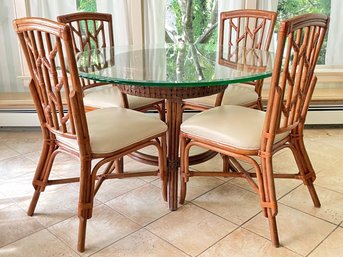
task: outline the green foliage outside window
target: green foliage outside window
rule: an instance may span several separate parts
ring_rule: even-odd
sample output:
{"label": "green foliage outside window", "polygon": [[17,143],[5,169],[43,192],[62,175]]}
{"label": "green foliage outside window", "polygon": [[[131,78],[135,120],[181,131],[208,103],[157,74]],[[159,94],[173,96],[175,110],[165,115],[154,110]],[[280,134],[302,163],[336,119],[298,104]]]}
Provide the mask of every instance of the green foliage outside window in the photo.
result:
{"label": "green foliage outside window", "polygon": [[[96,0],[77,0],[77,9],[78,11],[89,12],[95,12],[97,11],[96,6]],[[93,22],[89,21],[88,22],[88,26],[90,33],[94,34],[95,30],[94,27]],[[81,22],[80,24],[81,28],[81,31],[86,31],[86,26],[85,22]],[[96,43],[91,37],[91,48],[95,48],[96,47]]]}
{"label": "green foliage outside window", "polygon": [[171,0],[167,2],[167,24],[171,19],[174,26],[168,26],[167,31],[167,35],[166,42],[181,41],[191,43],[196,43],[213,42],[215,45],[217,38],[217,29],[216,31],[218,13],[217,8],[217,0]]}
{"label": "green foliage outside window", "polygon": [[97,8],[96,10],[96,0],[77,0],[77,10],[80,11],[92,12],[96,12]]}
{"label": "green foliage outside window", "polygon": [[[278,9],[277,8],[278,14],[278,21],[276,25],[276,32],[278,28],[281,20],[287,19],[295,16],[307,13],[319,13],[329,15],[331,7],[331,0],[279,0]],[[327,42],[327,34],[325,40],[324,40],[320,55],[318,59],[318,64],[325,64],[325,57]]]}
{"label": "green foliage outside window", "polygon": [[[217,35],[218,0],[167,0],[167,24],[169,19],[172,20],[172,26],[167,26],[166,31],[166,42],[208,43],[208,47],[212,49],[216,47]],[[278,21],[276,25],[275,32],[278,29],[280,21],[298,15],[306,13],[315,13],[330,14],[331,0],[279,0],[277,12],[278,12]],[[96,0],[77,0],[77,7],[79,11],[83,11],[96,12]],[[324,64],[327,40],[327,38],[324,42],[321,53],[318,60],[318,64]]]}
{"label": "green foliage outside window", "polygon": [[[217,0],[169,0],[167,3],[167,17],[175,17],[173,22],[174,28],[172,29],[168,26],[166,29],[166,42],[177,42],[179,41],[195,43],[204,42],[209,42],[209,47],[216,47],[217,33],[217,28],[216,30],[218,13],[217,8]],[[330,15],[331,0],[279,0],[277,12],[278,12],[278,21],[276,25],[275,32],[277,32],[281,20],[287,19],[297,15],[308,13],[320,13]],[[324,64],[327,41],[327,37],[326,37],[318,60],[318,64]]]}
{"label": "green foliage outside window", "polygon": [[[210,75],[209,71],[206,67],[210,65],[208,56],[202,54],[204,47],[191,46],[183,44],[182,43],[208,43],[204,46],[207,48],[206,52],[210,52],[216,55],[218,4],[218,0],[168,0],[167,3],[166,38],[166,42],[180,43],[176,45],[173,49],[169,49],[168,55],[174,56],[177,61],[173,62],[167,64],[167,71],[171,70],[166,74],[175,74],[171,71],[177,71],[177,80],[180,78],[187,81],[187,77],[196,72],[200,79],[209,77]],[[191,66],[190,62],[194,62]],[[197,67],[195,71],[193,67]]]}
{"label": "green foliage outside window", "polygon": [[279,0],[278,9],[278,18],[281,20],[290,18],[294,16],[299,15],[306,13],[320,13],[330,15],[331,0]]}

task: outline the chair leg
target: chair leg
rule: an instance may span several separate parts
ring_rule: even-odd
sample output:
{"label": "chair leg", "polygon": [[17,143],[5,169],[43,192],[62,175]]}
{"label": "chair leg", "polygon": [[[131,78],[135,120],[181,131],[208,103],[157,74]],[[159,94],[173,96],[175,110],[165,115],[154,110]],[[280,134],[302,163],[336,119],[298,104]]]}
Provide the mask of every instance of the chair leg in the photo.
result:
{"label": "chair leg", "polygon": [[123,173],[124,169],[124,163],[123,158],[119,158],[121,159],[116,159],[115,162],[115,172],[118,173]]}
{"label": "chair leg", "polygon": [[[165,155],[161,157],[165,160],[163,162],[163,163],[159,169],[160,169],[160,174],[162,182],[162,194],[164,201],[168,201],[168,196],[167,198],[168,192],[168,176],[167,172],[166,159],[163,158],[165,158],[166,154],[163,154]],[[166,153],[166,151],[162,151],[165,153]]]}
{"label": "chair leg", "polygon": [[162,195],[164,200],[167,201],[167,188],[168,182],[167,165],[166,158],[167,150],[166,141],[166,137],[165,135],[161,137],[161,148],[157,150],[159,150],[159,168],[160,178],[162,182]]}
{"label": "chair leg", "polygon": [[187,190],[187,182],[183,176],[181,176],[180,179],[180,198],[179,202],[180,204],[184,204],[185,203],[185,199]]}
{"label": "chair leg", "polygon": [[185,199],[187,190],[187,183],[183,177],[180,177],[180,198],[179,202],[180,204],[184,204],[185,203]]}
{"label": "chair leg", "polygon": [[273,246],[277,248],[280,246],[278,234],[276,219],[276,216],[272,214],[272,210],[270,209],[268,209],[267,213],[268,217],[268,221],[269,225],[271,239]]}
{"label": "chair leg", "polygon": [[159,111],[160,119],[165,122],[166,120],[166,112],[165,103],[164,100],[161,104],[160,110]]}
{"label": "chair leg", "polygon": [[223,170],[224,174],[225,172],[229,172],[230,170],[230,164],[229,157],[226,155],[221,154],[222,159],[223,163]]}
{"label": "chair leg", "polygon": [[87,219],[90,219],[92,216],[94,193],[95,175],[94,177],[91,171],[91,160],[81,160],[80,180],[79,201],[78,208],[79,226],[79,230],[77,248],[79,252],[84,252],[85,248],[86,229]]}
{"label": "chair leg", "polygon": [[315,179],[316,178],[314,169],[313,168],[307,153],[307,152],[304,145],[303,147],[301,147],[301,155],[304,160],[305,166],[305,175],[307,175],[307,173],[312,173],[311,178],[307,179],[306,184],[312,199],[314,206],[318,208],[322,205],[321,204],[314,186],[313,183],[313,182]]}
{"label": "chair leg", "polygon": [[39,188],[38,190],[37,188],[34,192],[33,196],[30,203],[29,207],[27,211],[27,215],[30,216],[32,216],[33,215],[39,198],[40,194]]}
{"label": "chair leg", "polygon": [[80,252],[84,252],[85,250],[85,242],[86,232],[87,218],[85,218],[79,217],[79,226],[78,237],[77,250]]}
{"label": "chair leg", "polygon": [[55,149],[55,146],[48,143],[48,139],[43,141],[43,146],[39,162],[36,169],[32,184],[33,184],[35,190],[28,209],[26,214],[31,217],[34,213],[41,192],[44,191],[45,187],[46,187],[48,178],[51,170],[52,164],[54,157],[52,157],[52,154]]}
{"label": "chair leg", "polygon": [[235,165],[235,161],[236,162],[238,161],[236,160],[232,157],[231,157],[221,154],[221,155],[223,162],[223,173],[236,172],[238,172],[238,170]]}
{"label": "chair leg", "polygon": [[264,111],[263,110],[263,106],[261,97],[259,96],[256,104],[256,106],[257,104],[256,109]]}
{"label": "chair leg", "polygon": [[292,150],[293,155],[295,159],[300,173],[303,177],[303,182],[307,187],[314,205],[314,206],[318,208],[322,205],[321,204],[314,186],[313,183],[316,177],[315,172],[312,165],[309,157],[306,150],[302,137],[295,138],[294,143],[293,141],[294,148],[290,150]]}
{"label": "chair leg", "polygon": [[[276,220],[276,216],[278,211],[277,204],[274,181],[272,163],[272,155],[267,152],[266,157],[261,157],[262,178],[262,182],[263,188],[259,188],[259,193],[263,211],[267,215],[271,239],[273,246],[279,247],[279,240]],[[260,171],[255,171],[258,172]]]}
{"label": "chair leg", "polygon": [[318,196],[312,181],[311,182],[307,184],[307,187],[309,192],[314,205],[314,206],[318,208],[321,207],[321,204]]}
{"label": "chair leg", "polygon": [[168,193],[167,188],[168,182],[166,176],[162,181],[162,194],[164,201],[167,201],[168,200],[167,195]]}
{"label": "chair leg", "polygon": [[188,160],[189,156],[188,155],[189,151],[186,151],[185,146],[186,148],[186,138],[182,136],[180,136],[180,198],[179,202],[180,204],[184,204],[186,195],[188,178],[188,168],[189,170]]}

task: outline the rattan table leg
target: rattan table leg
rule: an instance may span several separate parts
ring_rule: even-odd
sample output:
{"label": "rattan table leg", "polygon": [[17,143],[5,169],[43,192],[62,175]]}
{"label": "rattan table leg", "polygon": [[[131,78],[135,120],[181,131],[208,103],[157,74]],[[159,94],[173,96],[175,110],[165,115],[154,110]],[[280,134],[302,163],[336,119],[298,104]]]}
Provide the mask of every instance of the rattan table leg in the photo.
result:
{"label": "rattan table leg", "polygon": [[177,196],[178,188],[177,190],[178,180],[179,154],[179,139],[180,127],[182,119],[181,100],[175,99],[167,99],[166,103],[167,117],[167,123],[168,127],[167,138],[168,145],[167,152],[167,156],[168,164],[167,162],[168,180],[168,202],[170,210],[177,210]]}

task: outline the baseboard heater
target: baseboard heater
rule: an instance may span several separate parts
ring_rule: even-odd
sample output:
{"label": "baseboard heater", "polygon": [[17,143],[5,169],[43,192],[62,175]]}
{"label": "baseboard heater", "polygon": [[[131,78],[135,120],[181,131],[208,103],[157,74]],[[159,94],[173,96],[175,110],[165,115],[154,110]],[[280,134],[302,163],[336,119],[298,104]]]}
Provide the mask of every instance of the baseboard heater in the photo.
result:
{"label": "baseboard heater", "polygon": [[306,120],[306,124],[314,124],[312,125],[319,124],[343,124],[343,105],[311,105],[308,112]]}
{"label": "baseboard heater", "polygon": [[[343,105],[314,105],[310,106],[306,121],[306,124],[311,125],[318,125],[343,124]],[[39,126],[39,121],[36,113],[34,109],[0,109],[0,127],[34,127]],[[187,111],[184,116],[190,116],[194,114],[194,111]],[[154,111],[150,113],[155,115]]]}

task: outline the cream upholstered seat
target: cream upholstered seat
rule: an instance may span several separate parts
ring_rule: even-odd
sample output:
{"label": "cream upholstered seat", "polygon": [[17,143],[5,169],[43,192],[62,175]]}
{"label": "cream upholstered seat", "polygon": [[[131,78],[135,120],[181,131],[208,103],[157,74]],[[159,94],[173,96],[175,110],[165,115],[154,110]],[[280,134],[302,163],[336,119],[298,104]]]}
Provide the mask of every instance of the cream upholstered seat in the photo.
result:
{"label": "cream upholstered seat", "polygon": [[[58,16],[57,21],[64,23],[69,24],[72,29],[73,48],[76,53],[94,48],[114,46],[114,42],[112,20],[112,15],[107,13],[87,12],[77,12]],[[87,112],[98,108],[115,107],[123,107],[133,109],[138,111],[157,110],[162,120],[165,120],[165,106],[164,99],[142,98],[144,97],[131,96],[123,93],[114,85],[107,86],[106,83],[99,83],[91,80],[81,79],[81,82],[85,97],[83,101]],[[91,88],[97,87],[96,90]]]}
{"label": "cream upholstered seat", "polygon": [[[89,90],[85,91],[84,102],[85,106],[91,107],[95,109],[101,108],[116,107],[125,107],[122,98],[122,94],[118,88],[119,87],[112,86],[108,87],[104,86],[101,90]],[[157,103],[155,98],[148,98],[135,96],[131,95],[127,95],[128,106],[126,107],[134,110],[139,109],[145,106],[150,106]]]}
{"label": "cream upholstered seat", "polygon": [[[223,95],[223,97],[221,103],[223,105],[238,105],[249,106],[251,103],[252,105],[256,103],[258,99],[258,95],[254,89],[255,88],[250,85],[240,84],[233,84],[228,86]],[[187,99],[187,102],[192,103],[197,103],[203,106],[207,106],[210,108],[214,107],[214,103],[215,103],[218,96],[217,94],[213,95],[203,97]]]}
{"label": "cream upholstered seat", "polygon": [[[277,14],[276,12],[261,10],[247,9],[222,12],[220,15],[219,38],[219,49],[226,45],[229,45],[234,48],[239,47],[244,47],[257,49],[268,50],[270,45],[276,20]],[[229,85],[225,91],[216,95],[206,97],[191,99],[187,99],[183,101],[183,109],[204,110],[220,105],[238,105],[261,109],[263,109],[261,95],[263,80],[255,81],[248,84],[241,84]]]}
{"label": "cream upholstered seat", "polygon": [[[13,24],[18,36],[24,54],[27,61],[32,79],[29,86],[41,127],[43,142],[41,154],[33,179],[34,194],[27,212],[31,217],[34,213],[40,195],[47,186],[66,183],[79,183],[78,208],[79,227],[77,249],[82,252],[85,250],[87,220],[92,217],[94,199],[103,182],[107,179],[135,177],[142,176],[158,176],[162,183],[161,189],[164,200],[167,200],[166,147],[166,135],[167,125],[159,119],[137,111],[116,107],[99,109],[86,113],[83,98],[84,91],[81,85],[77,70],[70,25],[56,22],[41,18],[29,17],[15,20]],[[157,150],[158,160],[158,167],[151,171],[126,172],[117,161],[129,154],[142,149],[148,146],[152,146]],[[74,177],[56,178],[50,175],[56,157],[60,152],[78,158],[80,169],[78,175]]]}
{"label": "cream upholstered seat", "polygon": [[[303,129],[308,109],[317,80],[314,71],[329,23],[329,16],[317,14],[306,14],[281,22],[278,35],[278,41],[266,112],[241,106],[228,105],[218,106],[195,115],[181,124],[180,141],[180,176],[181,180],[180,203],[184,204],[189,178],[195,176],[205,176],[244,177],[258,194],[263,215],[268,218],[271,240],[274,246],[279,247],[279,240],[276,221],[278,210],[274,178],[281,178],[300,179],[307,187],[315,207],[320,207],[320,203],[313,183],[316,177],[303,140]],[[190,170],[189,165],[189,154],[193,145],[219,153],[223,156],[223,170],[219,172]],[[286,148],[290,149],[293,155],[298,168],[294,171],[288,169],[285,174],[280,170],[273,172],[273,158],[274,154]],[[238,160],[244,161],[246,165],[242,165]]]}
{"label": "cream upholstered seat", "polygon": [[[181,128],[182,132],[200,138],[212,141],[230,147],[248,150],[259,150],[262,136],[265,116],[265,112],[240,106],[230,105],[225,106],[220,106],[198,114],[191,117],[181,124]],[[289,130],[281,134],[278,134],[275,140],[276,143],[287,137],[289,134]]]}
{"label": "cream upholstered seat", "polygon": [[[163,133],[167,130],[167,125],[159,120],[158,118],[152,117],[147,117],[146,114],[132,110],[118,107],[114,107],[110,108],[99,109],[86,113],[86,117],[88,125],[91,151],[95,154],[102,154],[114,152],[152,137],[155,135]],[[57,139],[65,144],[78,151],[79,148],[77,140],[71,139],[57,135]]]}

